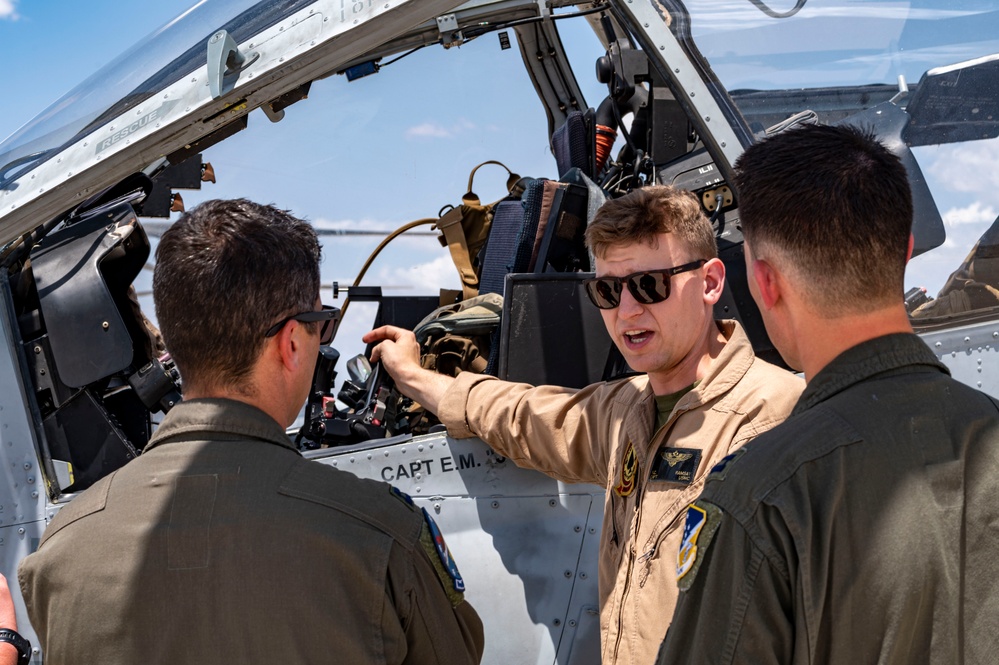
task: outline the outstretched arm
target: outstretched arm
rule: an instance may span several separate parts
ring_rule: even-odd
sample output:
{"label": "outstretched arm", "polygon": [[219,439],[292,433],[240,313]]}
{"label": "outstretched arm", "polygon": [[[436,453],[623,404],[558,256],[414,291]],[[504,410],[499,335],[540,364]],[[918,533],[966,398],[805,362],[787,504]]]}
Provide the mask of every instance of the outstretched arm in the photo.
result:
{"label": "outstretched arm", "polygon": [[[5,628],[17,631],[17,621],[13,602],[6,578],[0,573],[0,628]],[[14,645],[7,643],[0,643],[0,665],[16,665],[18,661],[18,652]]]}
{"label": "outstretched arm", "polygon": [[362,339],[366,343],[381,342],[372,349],[371,362],[380,362],[395,382],[396,386],[402,394],[416,401],[432,413],[437,414],[442,396],[455,379],[423,368],[420,364],[420,348],[413,332],[393,326],[382,326],[364,335]]}
{"label": "outstretched arm", "polygon": [[[612,402],[622,398],[604,384],[596,384],[580,391],[554,386],[533,387],[529,385],[502,381],[491,376],[462,372],[456,379],[420,367],[420,347],[413,332],[386,325],[368,333],[363,338],[366,343],[380,343],[372,349],[372,361],[379,361],[393,378],[399,391],[439,417],[453,438],[477,436],[519,466],[536,469],[567,482],[587,482],[606,486],[610,447],[606,443],[609,424],[614,419]],[[622,388],[631,397],[640,397],[629,383]],[[593,392],[601,393],[590,402]],[[595,409],[587,404],[601,405]]]}

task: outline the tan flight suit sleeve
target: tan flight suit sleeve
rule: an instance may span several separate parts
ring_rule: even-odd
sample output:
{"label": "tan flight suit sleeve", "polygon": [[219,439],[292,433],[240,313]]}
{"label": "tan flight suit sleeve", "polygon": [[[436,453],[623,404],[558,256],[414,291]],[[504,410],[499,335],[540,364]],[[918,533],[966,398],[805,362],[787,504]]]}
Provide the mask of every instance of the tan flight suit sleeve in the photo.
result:
{"label": "tan flight suit sleeve", "polygon": [[418,546],[415,551],[408,551],[396,543],[390,554],[386,591],[388,598],[384,610],[382,620],[387,662],[411,665],[474,665],[480,662],[484,646],[483,627],[478,615],[468,602],[453,592],[451,599],[444,587],[445,581],[437,571],[426,553]]}
{"label": "tan flight suit sleeve", "polygon": [[609,442],[609,421],[614,415],[615,396],[610,384],[597,384],[578,390],[549,386],[534,387],[465,372],[459,375],[441,399],[438,416],[452,437],[459,438],[477,436],[521,467],[536,469],[565,482],[607,485]]}

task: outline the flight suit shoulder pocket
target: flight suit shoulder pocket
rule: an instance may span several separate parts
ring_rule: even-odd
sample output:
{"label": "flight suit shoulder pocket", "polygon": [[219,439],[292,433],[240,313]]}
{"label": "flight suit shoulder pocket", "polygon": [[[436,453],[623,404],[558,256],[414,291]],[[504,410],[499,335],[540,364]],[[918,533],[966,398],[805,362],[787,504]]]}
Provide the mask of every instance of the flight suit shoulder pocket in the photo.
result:
{"label": "flight suit shoulder pocket", "polygon": [[389,535],[407,550],[413,550],[419,539],[422,520],[416,513],[414,506],[407,505],[400,497],[401,493],[384,483],[356,477],[351,474],[311,461],[304,460],[294,465],[278,487],[278,493],[285,496],[321,505],[340,512],[372,526]]}

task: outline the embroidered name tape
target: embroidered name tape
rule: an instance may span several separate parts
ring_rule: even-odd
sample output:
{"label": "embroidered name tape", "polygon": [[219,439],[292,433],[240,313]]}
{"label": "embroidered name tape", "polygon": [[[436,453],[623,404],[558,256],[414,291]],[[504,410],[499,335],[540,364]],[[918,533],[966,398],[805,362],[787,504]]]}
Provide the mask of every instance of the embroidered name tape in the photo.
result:
{"label": "embroidered name tape", "polygon": [[695,478],[701,459],[701,451],[696,449],[673,448],[663,445],[657,452],[651,465],[650,476],[650,481],[678,483],[685,485],[691,484]]}

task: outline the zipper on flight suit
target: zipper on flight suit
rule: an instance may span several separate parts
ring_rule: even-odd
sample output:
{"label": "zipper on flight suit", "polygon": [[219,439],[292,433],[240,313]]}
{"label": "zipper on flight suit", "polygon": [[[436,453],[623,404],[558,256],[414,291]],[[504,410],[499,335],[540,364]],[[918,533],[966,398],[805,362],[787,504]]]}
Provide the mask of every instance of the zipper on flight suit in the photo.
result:
{"label": "zipper on flight suit", "polygon": [[656,537],[650,549],[640,556],[637,562],[645,564],[639,577],[639,587],[644,588],[651,571],[652,561],[666,536],[671,533],[680,520],[685,517],[685,511],[681,511]]}
{"label": "zipper on flight suit", "polygon": [[[617,623],[617,636],[614,647],[613,654],[614,660],[618,658],[622,636],[623,616],[631,590],[631,579],[636,561],[636,547],[634,543],[628,549],[628,568],[618,610]],[[679,416],[690,409],[685,406],[681,408],[678,403],[665,424],[653,433],[648,450],[655,450],[666,441],[669,431]],[[641,517],[640,509],[643,498],[649,484],[647,480],[648,469],[644,469],[641,488],[636,497],[633,533],[636,540],[640,531]],[[655,456],[653,452],[652,455],[646,457],[646,463]]]}
{"label": "zipper on flight suit", "polygon": [[[643,478],[640,488],[636,487],[637,493],[632,517],[633,523],[632,531],[633,535],[633,540],[626,552],[628,559],[627,571],[624,580],[624,588],[620,597],[617,620],[617,633],[613,653],[614,660],[618,658],[623,629],[623,617],[627,604],[627,600],[631,590],[631,579],[634,569],[636,550],[635,543],[637,539],[640,527],[640,507],[648,484]],[[658,431],[652,438],[653,442],[658,441]],[[636,476],[636,484],[640,481]],[[646,472],[647,468],[643,473],[643,477]],[[665,424],[661,430],[666,428]]]}
{"label": "zipper on flight suit", "polygon": [[[652,560],[655,556],[665,537],[677,526],[680,521],[685,519],[686,514],[686,510],[681,510],[673,519],[655,538],[650,549],[648,550],[639,557],[638,562],[645,564],[639,578],[639,588],[644,588],[651,571]],[[683,408],[677,408],[674,413],[664,426],[664,428],[672,425],[679,416],[689,410],[685,407]]]}

